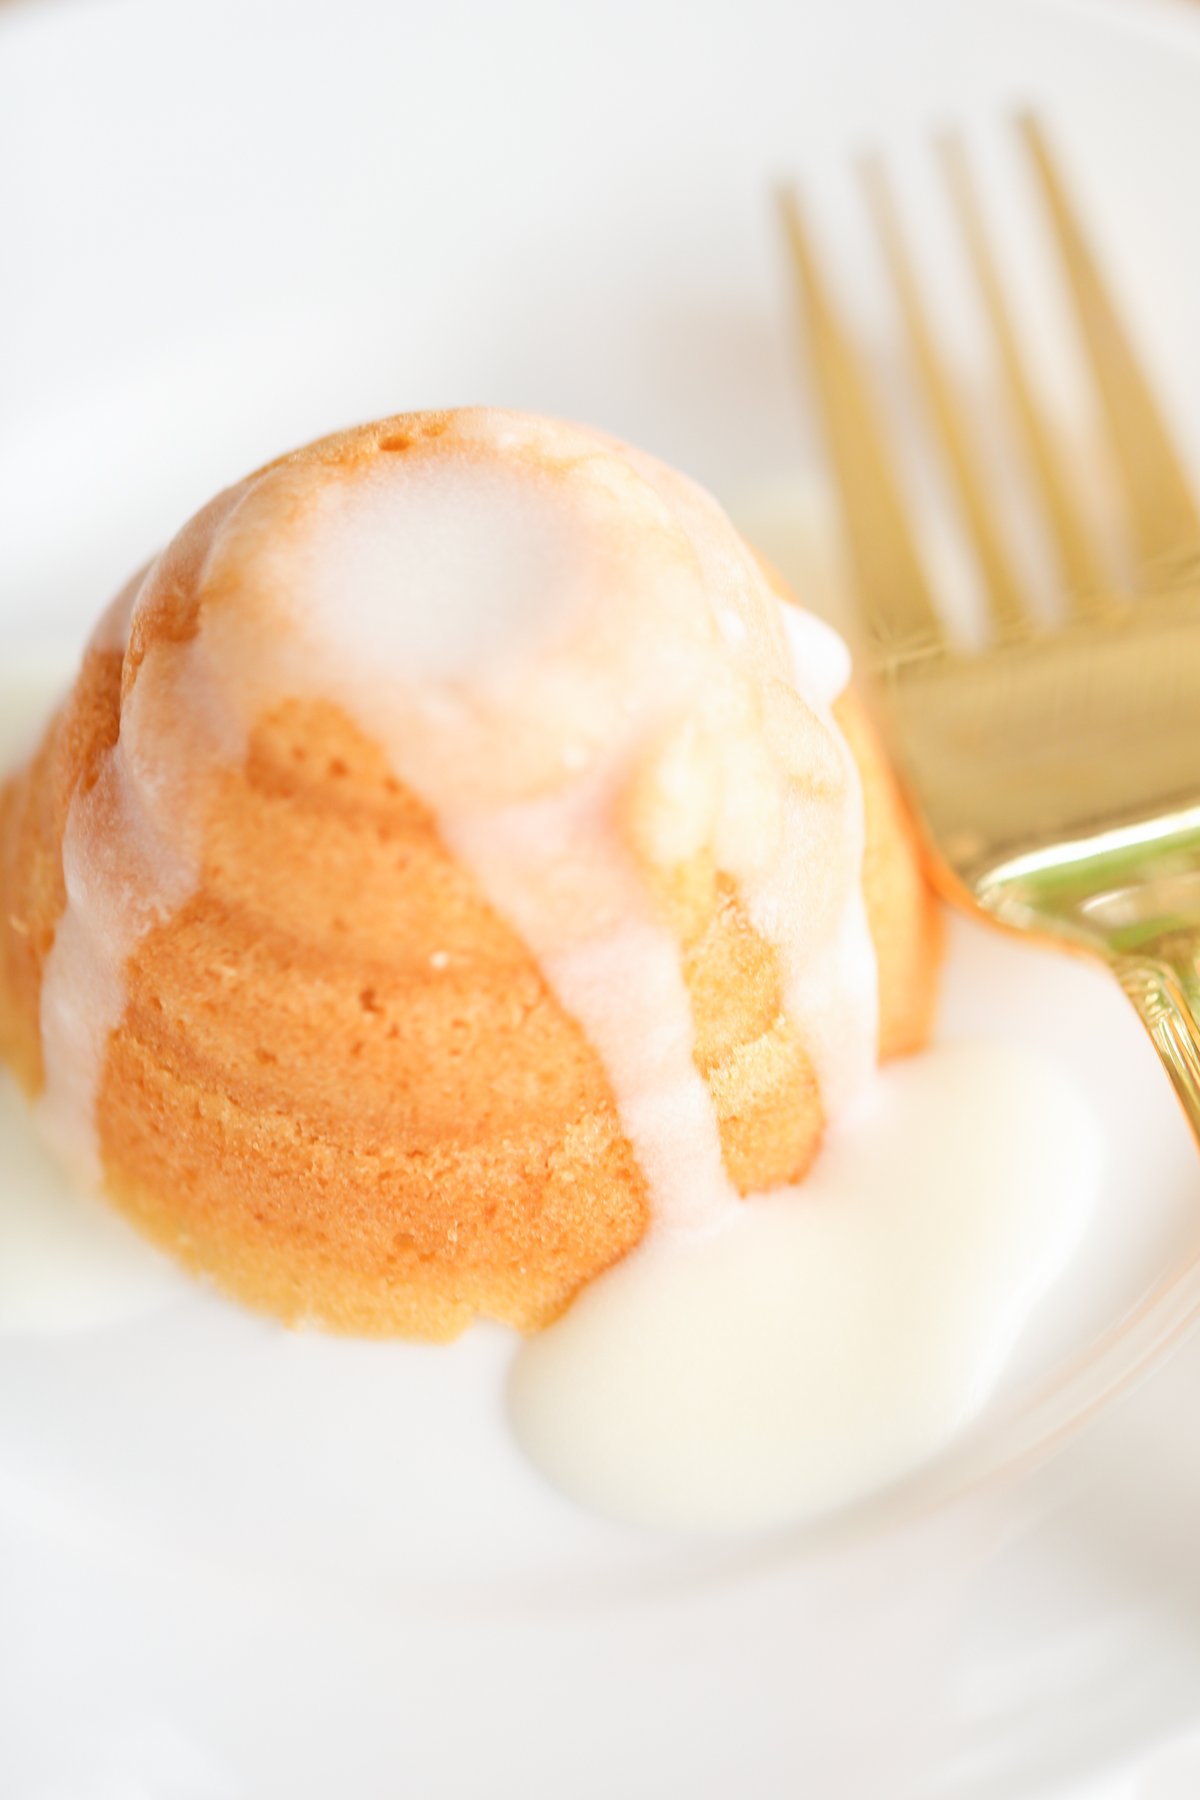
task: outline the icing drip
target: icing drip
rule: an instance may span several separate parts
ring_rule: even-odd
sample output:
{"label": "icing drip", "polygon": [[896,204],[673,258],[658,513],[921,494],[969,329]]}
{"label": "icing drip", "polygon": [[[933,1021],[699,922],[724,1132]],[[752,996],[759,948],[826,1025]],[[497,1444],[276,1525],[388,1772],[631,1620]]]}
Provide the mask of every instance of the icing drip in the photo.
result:
{"label": "icing drip", "polygon": [[44,1131],[77,1180],[94,1186],[101,1178],[96,1122],[96,1102],[109,1035],[120,1023],[125,1007],[124,963],[142,936],[176,912],[194,890],[199,877],[207,800],[214,772],[241,754],[241,738],[230,730],[214,674],[198,644],[153,643],[130,680],[128,650],[139,606],[154,598],[156,566],[127,586],[101,619],[90,647],[127,657],[119,739],[101,761],[95,784],[74,794],[61,845],[67,902],[43,970],[40,1015],[45,1084],[37,1109]]}
{"label": "icing drip", "polygon": [[[64,847],[69,902],[46,970],[42,1009],[48,1116],[79,1158],[95,1165],[95,1101],[107,1038],[123,1012],[122,964],[142,934],[184,902],[198,880],[214,772],[241,760],[254,723],[287,697],[331,699],[385,750],[397,776],[431,807],[443,836],[519,934],[601,1058],[660,1223],[705,1220],[731,1205],[712,1100],[693,1060],[693,1024],[679,946],[655,906],[655,877],[702,851],[735,881],[751,921],[779,950],[786,1010],[814,1062],[827,1115],[846,1103],[876,1058],[875,963],[861,893],[863,812],[856,767],[829,711],[849,669],[834,634],[782,605],[761,568],[714,502],[681,477],[595,433],[512,414],[457,413],[436,440],[392,453],[288,459],[217,499],[125,597],[101,630],[110,645],[131,634],[120,735],[93,789],[73,800]],[[138,628],[176,593],[196,595],[195,632],[180,642]]]}
{"label": "icing drip", "polygon": [[581,1021],[609,1076],[624,1130],[635,1150],[652,1197],[655,1221],[661,1224],[698,1223],[737,1201],[723,1167],[717,1124],[709,1091],[694,1063],[691,1009],[674,938],[652,915],[646,890],[627,848],[612,833],[613,801],[604,782],[496,812],[443,820],[443,829],[456,852],[475,871],[490,899],[536,951],[543,973],[565,1008]]}

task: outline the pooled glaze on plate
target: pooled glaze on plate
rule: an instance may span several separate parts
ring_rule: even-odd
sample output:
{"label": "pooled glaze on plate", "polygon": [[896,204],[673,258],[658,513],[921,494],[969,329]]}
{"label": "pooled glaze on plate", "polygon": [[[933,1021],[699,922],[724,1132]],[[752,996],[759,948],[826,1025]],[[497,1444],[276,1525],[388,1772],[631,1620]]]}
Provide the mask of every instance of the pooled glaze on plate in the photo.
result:
{"label": "pooled glaze on plate", "polygon": [[[655,462],[570,427],[488,413],[459,415],[434,455],[284,463],[219,498],[109,609],[95,641],[121,649],[185,565],[205,596],[194,637],[138,645],[117,741],[72,803],[63,844],[68,900],[46,968],[42,999],[47,1134],[94,1178],[94,1089],[109,1034],[123,1015],[122,962],[139,935],[182,903],[196,879],[210,775],[241,757],[252,721],[282,696],[316,694],[341,704],[434,810],[441,832],[528,946],[602,1058],[653,1198],[649,1236],[515,1355],[509,1401],[519,1443],[556,1485],[593,1507],[639,1523],[733,1531],[824,1512],[886,1484],[938,1449],[984,1399],[1032,1303],[1062,1265],[1081,1228],[1098,1172],[1095,1133],[1067,1078],[1016,1049],[954,1044],[873,1075],[878,979],[862,896],[863,803],[853,759],[831,712],[850,675],[847,651],[829,627],[785,604],[716,505]],[[785,964],[787,1005],[813,1052],[830,1130],[804,1184],[739,1200],[725,1174],[711,1097],[696,1068],[677,942],[655,915],[638,856],[668,868],[710,843]],[[18,1147],[11,1160],[19,1193],[0,1221],[0,1325],[19,1330],[95,1323],[161,1303],[180,1279],[94,1200],[57,1190],[38,1160]],[[346,569],[357,603],[346,623]]]}
{"label": "pooled glaze on plate", "polygon": [[[705,1228],[661,1225],[634,1255],[590,1287],[560,1323],[517,1349],[510,1382],[510,1413],[519,1442],[546,1476],[587,1505],[641,1523],[724,1531],[812,1515],[866,1494],[936,1452],[984,1400],[1031,1306],[1060,1270],[1083,1226],[1097,1178],[1097,1127],[1060,1066],[1017,1047],[949,1044],[882,1072],[832,1134],[803,1186],[735,1204]],[[0,1097],[0,1331],[71,1332],[129,1319],[187,1298],[192,1283],[93,1195],[76,1192],[35,1139],[24,1104],[10,1087]],[[1,708],[0,766],[28,742],[30,723],[54,685],[43,672],[18,675]]]}
{"label": "pooled glaze on plate", "polygon": [[952,1043],[887,1067],[855,1108],[833,1128],[803,1185],[747,1199],[733,1216],[705,1234],[657,1233],[581,1294],[564,1318],[520,1348],[511,1382],[511,1413],[519,1440],[539,1467],[564,1490],[605,1512],[637,1523],[708,1530],[747,1529],[820,1514],[871,1494],[939,1450],[985,1401],[1033,1304],[1059,1273],[1079,1238],[1095,1195],[1100,1162],[1097,1126],[1074,1084],[1049,1059],[1010,1046]]}

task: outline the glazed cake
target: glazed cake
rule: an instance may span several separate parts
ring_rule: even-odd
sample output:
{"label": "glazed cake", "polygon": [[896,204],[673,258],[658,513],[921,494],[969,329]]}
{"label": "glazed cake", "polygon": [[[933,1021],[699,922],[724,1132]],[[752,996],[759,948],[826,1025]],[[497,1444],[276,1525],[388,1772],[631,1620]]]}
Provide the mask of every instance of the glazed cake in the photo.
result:
{"label": "glazed cake", "polygon": [[534,1330],[654,1229],[701,1225],[744,1194],[799,1180],[877,1060],[919,1047],[931,1020],[937,920],[894,784],[852,695],[841,641],[795,605],[706,494],[652,459],[591,431],[521,415],[477,410],[395,417],[300,449],[219,495],[118,598],[96,630],[72,690],[31,761],[0,791],[0,1052],[29,1092],[56,1147],[148,1236],[251,1306],[346,1331],[447,1339],[479,1315]]}

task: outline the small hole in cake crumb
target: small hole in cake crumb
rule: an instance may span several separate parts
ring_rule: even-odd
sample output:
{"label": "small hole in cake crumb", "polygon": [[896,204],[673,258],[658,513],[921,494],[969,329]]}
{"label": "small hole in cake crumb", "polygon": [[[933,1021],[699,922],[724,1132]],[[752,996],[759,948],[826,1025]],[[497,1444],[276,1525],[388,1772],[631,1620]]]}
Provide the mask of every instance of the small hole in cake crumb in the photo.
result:
{"label": "small hole in cake crumb", "polygon": [[363,1042],[360,1040],[353,1043],[350,1047],[349,1054],[351,1058],[357,1058],[362,1052],[364,1047]]}
{"label": "small hole in cake crumb", "polygon": [[378,1002],[375,990],[371,988],[366,988],[359,994],[359,1002],[363,1011],[372,1014],[377,1014],[382,1010]]}
{"label": "small hole in cake crumb", "polygon": [[273,1065],[278,1063],[278,1057],[268,1049],[259,1047],[256,1051],[256,1058],[259,1063],[263,1065]]}
{"label": "small hole in cake crumb", "polygon": [[399,431],[379,439],[377,447],[380,452],[401,452],[408,449],[414,441],[413,434]]}
{"label": "small hole in cake crumb", "polygon": [[332,758],[328,765],[328,772],[331,777],[338,778],[345,778],[349,772],[348,766],[342,758]]}

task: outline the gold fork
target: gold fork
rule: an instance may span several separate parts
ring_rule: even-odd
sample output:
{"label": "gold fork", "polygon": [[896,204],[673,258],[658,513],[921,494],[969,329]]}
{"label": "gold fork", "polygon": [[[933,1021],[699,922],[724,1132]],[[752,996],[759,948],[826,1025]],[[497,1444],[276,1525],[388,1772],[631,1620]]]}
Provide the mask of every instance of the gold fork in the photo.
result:
{"label": "gold fork", "polygon": [[866,200],[899,303],[914,366],[979,565],[992,634],[986,648],[971,654],[949,643],[933,600],[860,356],[835,309],[795,192],[783,194],[783,216],[798,282],[800,314],[844,517],[859,607],[867,629],[882,725],[932,854],[933,874],[947,896],[1003,924],[1091,952],[1110,966],[1142,1018],[1200,1140],[1200,519],[1177,455],[1072,207],[1040,124],[1028,115],[1017,123],[1047,207],[1094,383],[1125,514],[1134,580],[1118,581],[1086,521],[1066,460],[1029,375],[960,139],[948,137],[938,147],[953,209],[977,280],[1031,488],[1040,503],[1059,568],[1063,618],[1054,628],[1036,622],[981,469],[967,416],[926,313],[882,162],[862,165]]}

